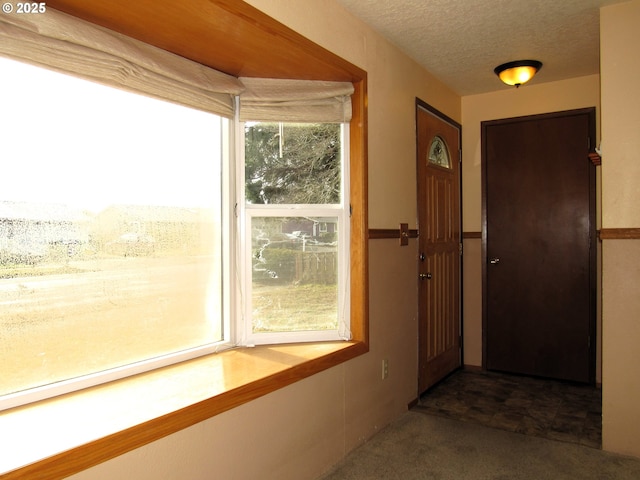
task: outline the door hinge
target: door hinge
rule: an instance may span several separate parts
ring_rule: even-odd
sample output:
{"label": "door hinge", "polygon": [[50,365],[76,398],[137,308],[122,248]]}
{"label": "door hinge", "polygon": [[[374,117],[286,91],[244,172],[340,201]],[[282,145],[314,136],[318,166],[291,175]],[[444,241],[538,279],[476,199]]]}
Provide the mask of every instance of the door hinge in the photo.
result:
{"label": "door hinge", "polygon": [[461,241],[459,244],[459,255],[462,256],[463,254],[463,244]]}

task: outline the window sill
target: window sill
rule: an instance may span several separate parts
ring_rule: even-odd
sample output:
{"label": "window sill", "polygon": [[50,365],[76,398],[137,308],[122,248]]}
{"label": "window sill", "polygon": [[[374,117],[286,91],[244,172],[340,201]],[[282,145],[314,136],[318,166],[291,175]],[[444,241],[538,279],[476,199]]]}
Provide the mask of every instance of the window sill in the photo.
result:
{"label": "window sill", "polygon": [[0,413],[0,430],[2,437],[0,464],[0,479],[5,480],[23,478],[62,478],[81,471],[252,400],[364,353],[369,349],[363,342],[324,342],[309,344],[273,345],[229,350],[143,374]]}

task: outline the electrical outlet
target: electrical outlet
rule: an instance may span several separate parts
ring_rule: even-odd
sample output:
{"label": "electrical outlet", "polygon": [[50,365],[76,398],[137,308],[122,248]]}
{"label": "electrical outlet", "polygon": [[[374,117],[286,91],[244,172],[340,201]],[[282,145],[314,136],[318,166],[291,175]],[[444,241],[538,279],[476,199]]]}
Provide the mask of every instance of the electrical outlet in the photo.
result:
{"label": "electrical outlet", "polygon": [[383,380],[388,378],[389,373],[388,366],[388,359],[383,359],[382,362],[382,378]]}

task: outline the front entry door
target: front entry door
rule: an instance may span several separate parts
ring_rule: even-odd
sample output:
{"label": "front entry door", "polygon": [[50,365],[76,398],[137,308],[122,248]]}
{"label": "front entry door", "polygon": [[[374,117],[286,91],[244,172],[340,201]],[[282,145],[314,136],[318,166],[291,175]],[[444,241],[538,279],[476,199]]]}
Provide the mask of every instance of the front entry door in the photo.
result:
{"label": "front entry door", "polygon": [[595,146],[595,109],[581,110],[486,122],[482,124],[484,191],[486,236],[484,263],[485,279],[485,365],[487,369],[589,383],[595,381],[595,168],[588,157],[590,147]]}
{"label": "front entry door", "polygon": [[460,318],[460,274],[461,260],[460,195],[460,126],[424,104],[417,102],[417,183],[419,238],[418,280],[419,290],[419,375],[419,395],[461,365]]}

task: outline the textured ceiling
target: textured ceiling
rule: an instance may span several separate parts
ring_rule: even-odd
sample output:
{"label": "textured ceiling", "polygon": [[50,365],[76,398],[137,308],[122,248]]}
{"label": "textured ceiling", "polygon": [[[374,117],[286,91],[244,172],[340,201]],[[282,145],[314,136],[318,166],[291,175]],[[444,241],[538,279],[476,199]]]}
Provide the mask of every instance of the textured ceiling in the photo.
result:
{"label": "textured ceiling", "polygon": [[349,11],[376,30],[459,94],[468,95],[509,88],[501,83],[493,72],[495,66],[510,61],[526,59],[534,59],[543,62],[543,67],[530,84],[540,83],[599,73],[599,7],[624,0],[336,0]]}

